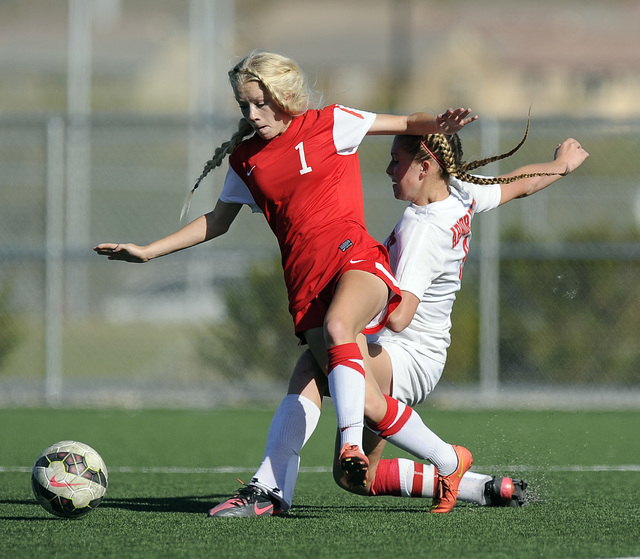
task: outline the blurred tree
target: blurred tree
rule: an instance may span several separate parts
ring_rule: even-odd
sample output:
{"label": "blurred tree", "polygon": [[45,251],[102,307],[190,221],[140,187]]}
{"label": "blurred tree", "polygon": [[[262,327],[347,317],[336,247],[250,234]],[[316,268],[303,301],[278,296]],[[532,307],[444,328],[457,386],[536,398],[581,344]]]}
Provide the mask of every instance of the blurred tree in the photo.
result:
{"label": "blurred tree", "polygon": [[[535,260],[510,259],[501,263],[500,359],[501,381],[536,384],[600,384],[637,385],[640,362],[640,347],[637,342],[640,325],[640,285],[637,280],[640,273],[640,262],[633,260],[608,259],[594,252],[593,258],[568,258],[564,257]],[[586,230],[572,237],[569,242],[585,243],[593,239],[614,241],[613,235],[600,228],[596,232]],[[630,246],[638,240],[632,235]]]}
{"label": "blurred tree", "polygon": [[0,369],[9,355],[18,345],[21,338],[21,334],[17,316],[11,311],[9,299],[11,291],[10,282],[6,281],[0,287]]}
{"label": "blurred tree", "polygon": [[274,260],[253,266],[244,282],[227,287],[224,294],[227,310],[227,318],[223,323],[210,326],[198,342],[198,352],[204,362],[210,366],[223,377],[230,380],[238,380],[254,378],[288,379],[300,353],[294,333],[280,260]]}

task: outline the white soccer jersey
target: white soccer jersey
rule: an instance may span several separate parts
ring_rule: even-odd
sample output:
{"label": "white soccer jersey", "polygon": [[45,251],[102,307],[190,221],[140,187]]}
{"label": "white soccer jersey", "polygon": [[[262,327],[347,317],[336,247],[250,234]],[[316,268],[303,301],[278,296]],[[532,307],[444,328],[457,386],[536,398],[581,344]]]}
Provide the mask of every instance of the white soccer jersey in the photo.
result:
{"label": "white soccer jersey", "polygon": [[[451,314],[457,291],[460,290],[462,269],[468,252],[471,235],[471,221],[475,213],[494,209],[499,205],[501,194],[500,185],[476,185],[451,179],[450,194],[446,199],[423,206],[410,205],[385,243],[389,251],[391,266],[402,290],[411,292],[421,300],[410,326],[398,333],[385,329],[369,339],[386,347],[389,343],[402,346],[408,351],[415,351],[441,363],[445,362],[447,349],[450,343]],[[394,379],[398,372],[394,366]]]}

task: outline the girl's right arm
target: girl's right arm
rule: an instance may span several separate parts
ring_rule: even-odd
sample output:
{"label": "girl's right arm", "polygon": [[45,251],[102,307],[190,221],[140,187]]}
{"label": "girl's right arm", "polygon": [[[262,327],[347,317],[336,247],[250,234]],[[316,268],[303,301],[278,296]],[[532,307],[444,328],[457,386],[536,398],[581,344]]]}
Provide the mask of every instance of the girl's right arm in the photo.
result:
{"label": "girl's right arm", "polygon": [[170,235],[145,246],[141,246],[130,243],[102,243],[93,248],[97,254],[107,256],[109,260],[120,260],[130,262],[141,263],[191,247],[219,236],[227,232],[243,204],[228,203],[218,200],[214,210],[196,219],[181,229]]}
{"label": "girl's right arm", "polygon": [[367,135],[421,135],[438,133],[445,134],[452,134],[457,132],[466,125],[476,120],[478,116],[470,116],[471,109],[459,108],[455,109],[448,109],[439,115],[435,116],[422,112],[414,113],[408,116],[404,115],[377,114],[374,122],[369,130]]}

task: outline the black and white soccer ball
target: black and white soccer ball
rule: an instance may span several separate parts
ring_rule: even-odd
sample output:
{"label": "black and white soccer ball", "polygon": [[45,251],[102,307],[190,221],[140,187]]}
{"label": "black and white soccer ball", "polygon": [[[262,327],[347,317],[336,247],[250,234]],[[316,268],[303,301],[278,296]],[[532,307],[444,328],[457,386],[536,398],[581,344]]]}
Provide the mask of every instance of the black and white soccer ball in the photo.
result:
{"label": "black and white soccer ball", "polygon": [[83,516],[96,509],[101,502],[106,492],[108,484],[108,473],[106,465],[96,450],[81,442],[65,440],[51,445],[40,454],[33,466],[31,480],[34,496],[44,509],[56,516],[67,518],[77,518]]}

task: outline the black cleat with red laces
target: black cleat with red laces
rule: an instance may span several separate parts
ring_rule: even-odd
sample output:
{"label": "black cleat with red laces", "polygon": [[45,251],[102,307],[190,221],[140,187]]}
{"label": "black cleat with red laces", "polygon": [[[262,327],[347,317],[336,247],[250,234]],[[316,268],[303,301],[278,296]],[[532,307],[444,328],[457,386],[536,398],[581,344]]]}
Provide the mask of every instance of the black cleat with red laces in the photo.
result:
{"label": "black cleat with red laces", "polygon": [[527,505],[526,490],[528,485],[526,481],[514,479],[507,477],[495,477],[486,482],[484,494],[487,506],[504,507],[521,507]]}
{"label": "black cleat with red laces", "polygon": [[279,501],[258,487],[253,485],[246,485],[238,490],[235,495],[211,509],[208,514],[209,517],[245,517],[268,516],[277,516],[283,513],[281,509]]}

